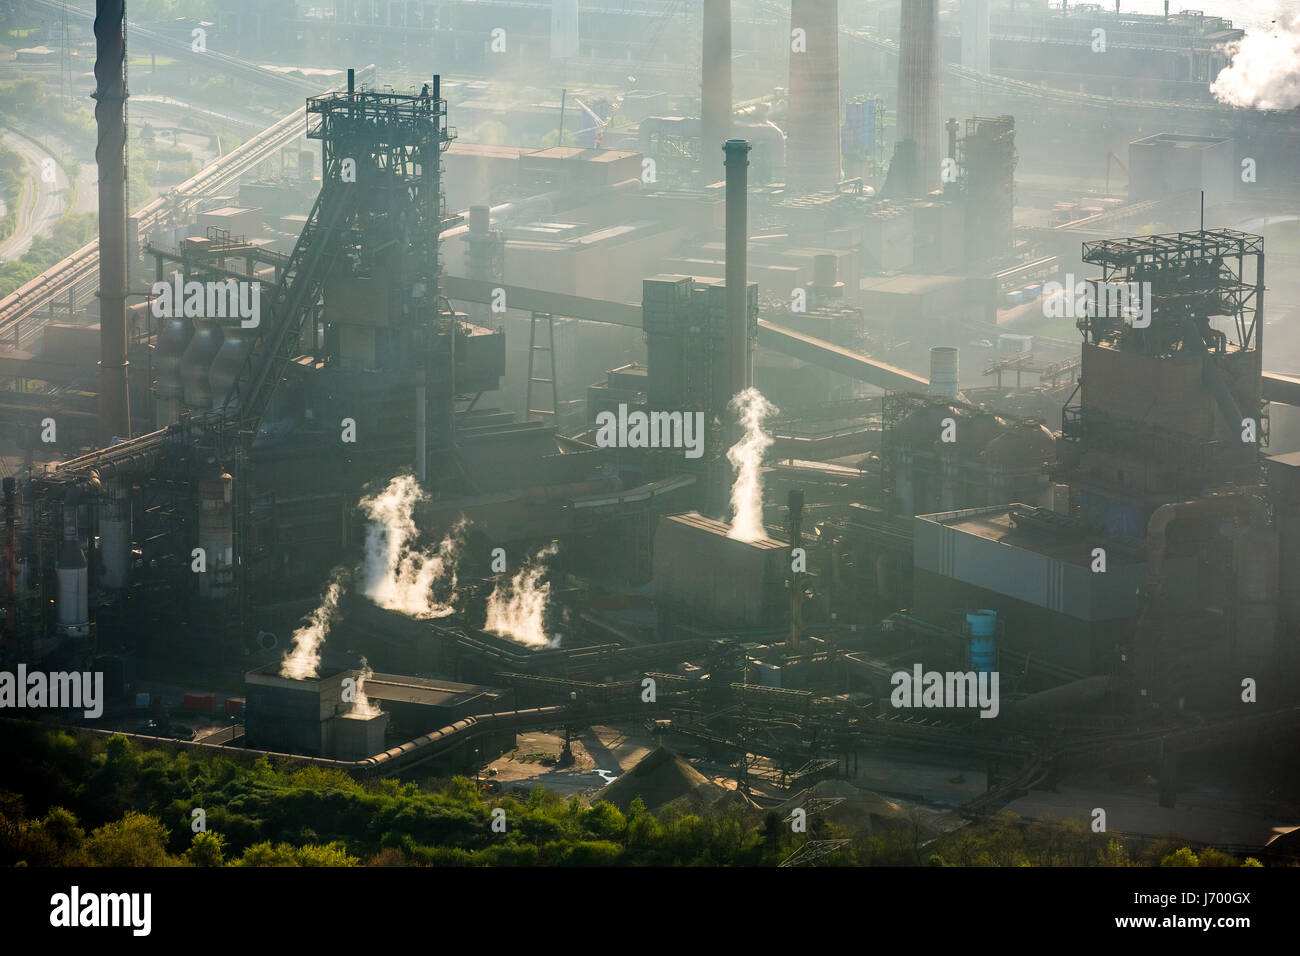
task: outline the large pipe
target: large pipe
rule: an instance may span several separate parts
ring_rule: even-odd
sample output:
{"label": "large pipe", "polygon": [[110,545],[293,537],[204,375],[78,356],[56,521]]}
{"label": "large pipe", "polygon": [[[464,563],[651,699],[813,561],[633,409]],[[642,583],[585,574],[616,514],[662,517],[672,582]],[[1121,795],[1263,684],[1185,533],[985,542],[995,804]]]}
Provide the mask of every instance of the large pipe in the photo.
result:
{"label": "large pipe", "polygon": [[95,114],[98,136],[96,152],[98,171],[100,340],[101,348],[98,406],[98,436],[101,447],[109,445],[115,437],[130,438],[126,320],[127,271],[126,252],[126,147],[125,0],[97,0],[94,32],[96,39],[95,88]]}
{"label": "large pipe", "polygon": [[703,0],[703,25],[701,117],[702,156],[708,156],[710,150],[716,148],[730,138],[732,121],[732,59],[731,0]]}
{"label": "large pipe", "polygon": [[725,367],[728,400],[752,385],[752,343],[749,326],[747,274],[747,173],[750,144],[747,140],[729,139],[724,146],[725,162],[726,221],[725,244],[726,356]]}
{"label": "large pipe", "polygon": [[5,535],[4,544],[4,606],[5,610],[4,633],[4,650],[10,654],[16,654],[17,593],[18,589],[16,520],[17,480],[14,476],[5,476],[3,482]]}
{"label": "large pipe", "polygon": [[100,529],[100,552],[103,569],[100,581],[106,589],[120,589],[126,587],[128,582],[131,549],[129,484],[122,479],[113,479],[105,483],[102,496],[102,508],[99,525]]}
{"label": "large pipe", "polygon": [[88,576],[86,559],[78,538],[78,524],[77,519],[79,498],[76,490],[69,489],[63,502],[63,534],[60,546],[56,574],[58,599],[56,607],[57,621],[60,632],[70,637],[86,637],[89,633],[88,598]]}

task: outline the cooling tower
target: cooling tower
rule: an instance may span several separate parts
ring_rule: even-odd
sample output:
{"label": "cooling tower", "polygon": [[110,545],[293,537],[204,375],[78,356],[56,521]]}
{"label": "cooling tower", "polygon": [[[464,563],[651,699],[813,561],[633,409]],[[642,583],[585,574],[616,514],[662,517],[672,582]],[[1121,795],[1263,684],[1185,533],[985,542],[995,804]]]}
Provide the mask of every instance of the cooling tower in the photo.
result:
{"label": "cooling tower", "polygon": [[789,114],[787,134],[787,181],[796,189],[807,191],[833,188],[841,181],[838,28],[838,0],[792,0],[789,70]]}
{"label": "cooling tower", "polygon": [[912,183],[915,195],[922,195],[936,188],[940,182],[941,130],[939,121],[940,95],[940,65],[938,0],[909,0],[902,4],[900,29],[901,37],[898,86],[899,98],[897,137],[899,142],[908,141],[915,143],[913,175],[903,181]]}

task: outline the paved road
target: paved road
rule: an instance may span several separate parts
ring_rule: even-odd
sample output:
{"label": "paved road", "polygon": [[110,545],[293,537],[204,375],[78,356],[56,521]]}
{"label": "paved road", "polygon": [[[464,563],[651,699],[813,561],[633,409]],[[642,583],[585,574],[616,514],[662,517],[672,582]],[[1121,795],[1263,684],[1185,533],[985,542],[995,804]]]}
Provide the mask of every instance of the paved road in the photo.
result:
{"label": "paved road", "polygon": [[[0,143],[22,155],[28,164],[27,175],[21,194],[16,201],[18,216],[15,232],[0,243],[0,261],[9,261],[23,255],[29,248],[34,237],[48,232],[66,208],[68,177],[55,158],[34,141],[10,129],[0,129]],[[53,161],[54,182],[46,182],[41,176],[46,160]]]}

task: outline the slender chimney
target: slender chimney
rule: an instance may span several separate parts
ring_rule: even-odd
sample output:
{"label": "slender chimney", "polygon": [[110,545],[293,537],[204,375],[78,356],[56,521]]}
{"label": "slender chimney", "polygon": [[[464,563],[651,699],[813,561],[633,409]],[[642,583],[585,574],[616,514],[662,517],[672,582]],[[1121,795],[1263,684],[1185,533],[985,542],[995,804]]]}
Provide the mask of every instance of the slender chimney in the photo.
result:
{"label": "slender chimney", "polygon": [[99,296],[101,343],[98,407],[98,437],[100,446],[107,446],[115,436],[130,437],[126,316],[127,273],[126,248],[126,174],[125,159],[126,137],[125,106],[127,94],[125,76],[125,0],[97,0],[94,33],[96,38],[95,93],[96,102],[99,236]]}
{"label": "slender chimney", "polygon": [[792,0],[789,70],[789,98],[787,156],[787,178],[794,187],[805,190],[833,189],[841,180],[840,140],[838,0]]}
{"label": "slender chimney", "polygon": [[787,656],[796,655],[800,652],[803,632],[802,613],[803,572],[794,569],[797,565],[793,558],[793,550],[802,547],[802,514],[804,506],[804,492],[800,489],[791,489],[788,494],[788,508],[790,520],[790,544],[792,552],[790,590],[790,632],[787,647]]}
{"label": "slender chimney", "polygon": [[702,94],[701,99],[701,155],[707,157],[712,149],[717,148],[730,137],[732,121],[732,60],[731,0],[703,0]]}
{"label": "slender chimney", "polygon": [[725,369],[728,400],[752,385],[752,345],[749,326],[747,267],[747,172],[750,143],[742,139],[729,139],[723,147],[725,156],[726,224],[725,247],[726,354]]}

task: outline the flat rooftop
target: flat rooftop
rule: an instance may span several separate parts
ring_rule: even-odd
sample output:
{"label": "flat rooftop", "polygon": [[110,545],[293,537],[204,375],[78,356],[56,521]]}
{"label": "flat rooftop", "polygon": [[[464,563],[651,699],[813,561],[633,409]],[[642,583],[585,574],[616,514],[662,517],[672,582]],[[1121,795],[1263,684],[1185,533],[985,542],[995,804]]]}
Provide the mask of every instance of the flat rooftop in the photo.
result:
{"label": "flat rooftop", "polygon": [[[939,524],[961,532],[1086,568],[1091,566],[1091,548],[1105,546],[1109,554],[1114,548],[1112,563],[1141,563],[1133,552],[1133,545],[1088,527],[1076,519],[1021,504],[1011,504],[915,516],[918,520]],[[1017,523],[1016,512],[1042,514],[1039,520],[1022,519]]]}
{"label": "flat rooftop", "polygon": [[486,695],[499,695],[498,691],[489,687],[435,679],[393,674],[374,673],[364,682],[366,697],[391,702],[403,702],[427,706],[452,707]]}

